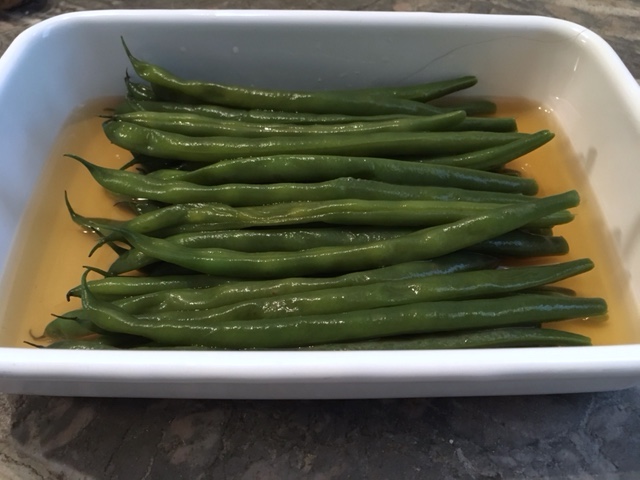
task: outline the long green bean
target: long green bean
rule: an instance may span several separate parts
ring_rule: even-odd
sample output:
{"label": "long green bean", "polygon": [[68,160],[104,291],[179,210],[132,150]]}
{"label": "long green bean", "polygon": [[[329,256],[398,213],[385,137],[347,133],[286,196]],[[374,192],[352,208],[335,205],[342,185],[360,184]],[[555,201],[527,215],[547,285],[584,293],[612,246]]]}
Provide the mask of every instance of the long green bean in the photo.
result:
{"label": "long green bean", "polygon": [[[441,166],[435,164],[370,157],[331,156],[321,155],[275,155],[273,156],[242,158],[225,160],[190,171],[163,169],[150,173],[147,177],[169,180],[177,180],[204,185],[217,185],[225,183],[317,182],[344,177],[349,177],[381,181],[393,184],[439,187],[433,190],[443,195],[451,188],[480,191],[518,191],[531,194],[536,192],[537,186],[534,179],[521,179],[511,184],[501,175],[488,172],[475,172],[465,167]],[[466,195],[478,202],[484,199],[481,194],[475,197],[473,192],[453,190],[458,195]],[[505,197],[505,201],[518,201],[517,197]],[[519,148],[529,150],[530,146]]]}
{"label": "long green bean", "polygon": [[208,291],[201,291],[189,297],[195,302],[181,302],[180,309],[161,312],[141,312],[137,318],[146,321],[156,321],[160,324],[207,321],[211,322],[298,317],[313,315],[338,314],[350,311],[363,310],[416,303],[433,302],[474,298],[489,298],[553,283],[589,271],[594,265],[588,258],[555,264],[460,272],[367,284],[298,292],[287,294],[260,297],[215,307],[216,301],[211,299]]}
{"label": "long green bean", "polygon": [[580,201],[577,192],[571,191],[561,194],[543,198],[533,202],[503,206],[487,210],[481,214],[451,223],[420,230],[398,238],[356,246],[328,247],[304,250],[299,252],[249,253],[218,249],[200,249],[177,246],[165,240],[140,234],[124,227],[112,224],[103,226],[98,222],[94,222],[99,230],[103,228],[120,234],[133,246],[149,256],[186,268],[212,275],[230,275],[244,277],[281,277],[302,275],[329,274],[342,271],[368,269],[391,264],[432,258],[459,250],[522,227],[537,219],[577,205]]}
{"label": "long green bean", "polygon": [[504,144],[524,138],[529,134],[467,131],[459,132],[413,132],[358,134],[344,134],[332,136],[291,136],[273,137],[264,139],[227,137],[218,136],[210,137],[193,137],[151,129],[126,122],[118,122],[110,120],[103,124],[103,130],[111,142],[134,153],[164,159],[211,163],[226,159],[255,156],[282,154],[310,154],[372,156],[388,157],[393,156],[439,156],[462,153]]}
{"label": "long green bean", "polygon": [[376,269],[352,272],[336,277],[300,277],[252,281],[240,281],[198,290],[188,288],[165,290],[114,301],[115,305],[130,313],[160,312],[170,310],[193,310],[218,307],[256,299],[306,292],[373,284],[383,282],[392,282],[410,280],[482,269],[489,269],[497,267],[497,261],[494,257],[466,252],[458,252],[429,260],[394,265]]}

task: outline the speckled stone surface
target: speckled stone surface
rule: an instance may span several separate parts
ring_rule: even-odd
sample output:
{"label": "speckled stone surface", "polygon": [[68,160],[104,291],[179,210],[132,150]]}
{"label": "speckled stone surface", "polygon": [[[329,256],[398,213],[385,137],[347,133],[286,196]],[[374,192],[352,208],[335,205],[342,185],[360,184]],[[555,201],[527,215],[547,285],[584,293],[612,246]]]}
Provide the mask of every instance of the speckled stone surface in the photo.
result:
{"label": "speckled stone surface", "polygon": [[[0,480],[62,479],[362,479],[640,479],[640,388],[616,392],[573,395],[483,398],[326,401],[225,401],[63,398],[0,395]],[[640,78],[640,0],[557,0],[553,1],[497,0],[416,0],[290,1],[266,0],[262,2],[243,1],[98,0],[56,1],[34,0],[15,10],[0,13],[0,48],[2,52],[19,32],[37,21],[64,12],[91,9],[122,8],[285,8],[460,12],[546,15],[570,20],[590,28],[610,42],[636,78]]]}

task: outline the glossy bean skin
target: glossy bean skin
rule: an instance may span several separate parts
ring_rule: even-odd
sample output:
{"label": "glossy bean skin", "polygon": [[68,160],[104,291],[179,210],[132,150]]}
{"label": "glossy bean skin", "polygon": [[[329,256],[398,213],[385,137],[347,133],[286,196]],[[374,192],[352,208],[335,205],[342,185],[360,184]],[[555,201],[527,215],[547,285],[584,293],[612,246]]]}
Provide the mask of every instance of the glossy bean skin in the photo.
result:
{"label": "glossy bean skin", "polygon": [[467,117],[463,111],[451,112],[425,117],[412,117],[389,120],[347,123],[334,125],[307,125],[264,123],[259,124],[243,123],[233,120],[220,120],[192,114],[147,112],[143,111],[124,114],[117,114],[112,117],[113,120],[131,123],[145,127],[162,131],[187,135],[194,137],[219,136],[254,138],[265,137],[306,135],[336,135],[350,133],[358,133],[363,134],[385,132],[412,132],[449,130],[461,123]]}
{"label": "glossy bean skin", "polygon": [[[88,281],[87,286],[91,291],[93,295],[101,299],[110,300],[124,297],[140,295],[166,290],[187,288],[194,289],[207,288],[229,283],[233,281],[227,277],[222,278],[205,275],[184,275],[180,276],[164,276],[160,277],[138,276],[114,276]],[[68,290],[67,297],[80,297],[81,288],[80,285]]]}
{"label": "glossy bean skin", "polygon": [[439,275],[448,275],[453,273],[495,268],[498,263],[494,257],[468,252],[459,252],[426,261],[413,262],[375,269],[348,273],[337,277],[305,277],[255,281],[240,281],[198,290],[190,288],[164,290],[117,301],[114,304],[130,313],[144,313],[177,310],[199,310],[218,307],[256,299],[329,289],[343,288],[361,285],[369,285],[382,282],[392,282],[424,278]]}
{"label": "glossy bean skin", "polygon": [[[167,204],[196,203],[221,203],[236,207],[263,205],[289,202],[338,200],[345,199],[378,200],[431,200],[434,194],[418,185],[398,185],[372,180],[344,177],[313,183],[291,182],[260,184],[231,183],[211,186],[194,184],[180,180],[165,180],[137,174],[130,172],[91,165],[87,165],[92,176],[98,183],[111,192],[127,196],[143,198]],[[529,193],[538,186],[529,179],[497,175],[497,181],[493,182],[493,188],[503,188],[512,194]],[[480,186],[489,188],[488,182],[480,182]]]}
{"label": "glossy bean skin", "polygon": [[419,230],[403,237],[356,246],[315,248],[299,252],[249,253],[220,249],[200,249],[177,246],[165,240],[140,234],[120,226],[95,224],[99,230],[104,228],[122,235],[130,244],[149,256],[186,268],[212,275],[231,275],[243,277],[283,277],[305,275],[328,274],[341,271],[370,269],[395,263],[429,259],[469,247],[480,242],[517,229],[539,218],[577,205],[580,201],[577,192],[571,191],[563,194],[542,198],[538,201],[504,206],[488,210],[481,214],[451,223]]}
{"label": "glossy bean skin", "polygon": [[[326,246],[357,245],[398,237],[410,233],[413,229],[376,229],[366,228],[358,230],[352,228],[348,230],[327,227],[310,229],[278,229],[256,230],[252,229],[236,230],[208,231],[174,235],[166,238],[169,242],[193,248],[220,248],[246,252],[287,251],[295,251]],[[568,242],[561,236],[542,235],[529,233],[524,231],[515,231],[504,234],[469,247],[469,251],[501,257],[510,257],[523,258],[541,256],[563,255],[569,252]],[[114,274],[120,274],[141,269],[158,261],[133,248],[132,248],[112,262],[108,270]]]}
{"label": "glossy bean skin", "polygon": [[607,309],[606,302],[598,298],[566,298],[543,295],[521,294],[491,299],[430,302],[349,312],[338,314],[270,319],[218,322],[201,322],[161,324],[153,321],[143,321],[115,307],[96,302],[89,295],[83,294],[83,307],[95,312],[94,323],[107,330],[144,337],[167,346],[196,345],[210,347],[236,349],[255,349],[292,348],[320,344],[363,340],[394,336],[509,326],[536,325],[545,322],[604,315]]}
{"label": "glossy bean skin", "polygon": [[147,176],[164,180],[178,180],[203,185],[218,185],[226,183],[244,183],[315,182],[347,177],[379,181],[394,184],[428,186],[441,198],[468,199],[472,201],[491,201],[492,195],[478,192],[496,192],[495,198],[503,198],[505,202],[513,202],[522,201],[522,197],[500,194],[512,192],[530,195],[537,192],[537,185],[534,179],[522,179],[518,182],[492,172],[476,172],[466,167],[440,166],[435,163],[424,163],[372,157],[361,157],[314,155],[273,155],[275,156],[242,158],[226,160],[191,171],[183,171],[171,169],[161,169],[151,173]]}
{"label": "glossy bean skin", "polygon": [[160,67],[141,60],[134,57],[125,45],[125,50],[136,73],[141,78],[149,82],[159,98],[167,91],[199,99],[203,103],[208,103],[236,108],[318,113],[337,113],[359,115],[396,114],[428,115],[436,113],[437,109],[416,101],[408,100],[389,94],[383,95],[357,92],[303,91],[270,90],[220,84],[209,82],[201,82],[183,79]]}
{"label": "glossy bean skin", "polygon": [[[356,122],[374,122],[413,118],[415,115],[398,114],[374,115],[317,114],[294,112],[285,112],[274,110],[236,109],[217,105],[152,101],[127,99],[115,108],[115,114],[125,114],[133,112],[153,112],[189,114],[224,120],[232,120],[237,122],[266,124],[271,123],[305,125],[337,125]],[[499,131],[508,132],[517,130],[517,124],[513,118],[503,117],[471,117],[467,116],[455,129],[463,130]],[[438,107],[434,107],[433,115],[462,110],[469,115],[495,113],[495,105],[491,102],[481,102],[477,104],[473,102],[469,104],[461,104],[454,109]]]}
{"label": "glossy bean skin", "polygon": [[[347,200],[326,202],[297,202],[256,207],[233,208],[223,204],[182,204],[164,208],[134,218],[125,222],[106,219],[95,219],[84,217],[76,213],[68,203],[68,208],[73,221],[85,228],[100,231],[107,236],[97,243],[123,238],[116,232],[119,227],[140,233],[151,233],[155,236],[164,237],[181,233],[200,232],[216,230],[318,223],[355,226],[406,227],[420,228],[478,214],[495,212],[501,205],[458,203],[454,208],[447,202],[412,201],[404,202],[367,201],[363,200]],[[560,210],[544,217],[532,219],[528,226],[544,227],[572,221],[573,215],[569,210]],[[532,205],[540,203],[539,199],[534,202],[525,202]]]}
{"label": "glossy bean skin", "polygon": [[553,139],[555,135],[551,132],[547,130],[542,130],[532,134],[528,137],[510,142],[503,145],[452,156],[444,157],[439,157],[423,160],[424,162],[432,164],[455,166],[483,170],[492,170],[502,167],[509,162],[516,159],[541,147]]}
{"label": "glossy bean skin", "polygon": [[194,137],[147,128],[132,123],[109,120],[103,124],[103,129],[108,139],[114,144],[135,153],[162,159],[179,160],[194,162],[211,163],[226,159],[266,155],[285,154],[313,154],[393,157],[414,156],[424,157],[458,154],[505,144],[529,136],[523,133],[479,132],[473,131],[451,132],[425,132],[413,133],[409,132],[360,134],[355,133],[330,136],[285,136],[265,138],[243,138],[216,136],[202,137]]}
{"label": "glossy bean skin", "polygon": [[155,321],[161,324],[176,322],[185,323],[208,321],[212,324],[225,321],[281,318],[336,314],[350,311],[363,310],[416,303],[447,301],[456,299],[489,298],[537,287],[562,280],[591,270],[594,264],[586,258],[573,261],[547,265],[489,270],[478,270],[431,275],[403,280],[385,281],[362,285],[347,286],[257,298],[217,307],[209,308],[208,293],[196,296],[196,306],[187,306],[188,310],[174,310],[162,312],[143,312],[137,318],[146,321]]}
{"label": "glossy bean skin", "polygon": [[[527,327],[505,327],[499,328],[450,333],[442,333],[406,336],[364,341],[334,343],[296,348],[300,351],[347,351],[392,350],[429,350],[460,349],[546,347],[591,346],[591,340],[586,336],[549,328]],[[152,342],[132,349],[153,350],[220,350],[213,347],[205,347],[197,345],[181,347],[165,346]],[[110,348],[103,343],[98,348],[93,345],[97,342],[67,341],[52,344],[47,348],[62,348],[83,349]]]}
{"label": "glossy bean skin", "polygon": [[[206,182],[212,172],[203,172],[172,176],[157,174],[141,175],[132,172],[98,166],[74,155],[66,155],[85,166],[97,182],[112,192],[169,203],[183,203],[216,201],[216,192],[226,192],[223,203],[230,204],[229,199],[234,197],[230,190],[246,189],[236,196],[242,198],[254,191],[265,197],[262,203],[258,197],[250,202],[254,205],[270,203],[268,195],[273,191],[282,191],[284,196],[287,190],[309,191],[307,200],[326,200],[329,193],[322,193],[327,190],[339,191],[349,189],[352,195],[358,193],[359,197],[341,197],[376,199],[375,191],[380,192],[377,199],[431,199],[438,195],[429,190],[421,191],[424,186],[437,187],[436,191],[444,186],[485,192],[533,195],[539,190],[536,181],[532,179],[451,167],[442,167],[420,164],[401,165],[396,168],[380,161],[345,160],[342,166],[338,158],[324,166],[313,167],[313,161],[299,158],[285,160],[282,166],[275,164],[278,160],[239,162],[230,169],[258,169],[267,165],[273,172],[265,171],[264,179],[256,183],[256,176],[237,174],[238,180],[249,179],[247,184],[240,182]],[[466,198],[488,201],[493,196],[487,193],[474,194],[467,191]],[[284,166],[298,163],[298,168],[285,173]],[[389,172],[391,177],[398,178],[398,183],[384,178],[383,172]],[[383,165],[382,172],[367,174],[376,170],[375,165]],[[246,205],[248,201],[235,200],[234,206]],[[332,162],[336,167],[335,171],[328,168]],[[190,182],[190,178],[200,179],[198,183]],[[522,201],[521,197],[513,197],[515,202]],[[412,173],[415,174],[412,180],[407,179]],[[226,177],[232,176],[227,169]],[[218,171],[226,172],[224,166]],[[255,185],[264,185],[261,189]],[[311,192],[314,188],[318,193]],[[204,188],[213,186],[218,188]]]}

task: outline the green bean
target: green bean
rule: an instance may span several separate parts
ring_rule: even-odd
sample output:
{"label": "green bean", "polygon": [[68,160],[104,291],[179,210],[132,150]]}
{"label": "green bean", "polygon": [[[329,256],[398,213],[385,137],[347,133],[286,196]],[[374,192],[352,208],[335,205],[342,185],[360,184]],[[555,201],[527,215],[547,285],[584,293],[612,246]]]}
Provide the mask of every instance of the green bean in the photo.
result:
{"label": "green bean", "polygon": [[426,261],[420,261],[394,265],[371,270],[358,271],[335,277],[320,277],[286,278],[270,280],[235,282],[198,290],[189,288],[165,290],[114,301],[115,305],[130,313],[157,312],[172,310],[193,310],[218,307],[248,300],[303,292],[346,287],[421,278],[437,275],[446,275],[458,272],[495,268],[498,264],[494,257],[466,252],[458,252]]}
{"label": "green bean", "polygon": [[[393,184],[439,187],[432,190],[451,199],[454,195],[445,195],[449,188],[469,190],[501,192],[522,192],[530,195],[537,191],[537,185],[534,179],[522,179],[517,183],[508,183],[514,180],[492,172],[478,172],[465,168],[407,161],[370,157],[330,156],[321,155],[276,155],[272,156],[230,159],[204,166],[192,171],[179,171],[168,169],[158,170],[146,176],[154,179],[177,180],[203,185],[217,185],[225,183],[317,182],[344,177],[349,177],[387,182]],[[489,197],[477,196],[472,192],[453,190],[457,197],[463,196],[478,201]],[[520,200],[510,195],[502,197],[508,202]]]}
{"label": "green bean", "polygon": [[[139,75],[150,82],[154,97],[161,100],[195,104],[208,103],[220,106],[262,111],[267,110],[297,114],[301,112],[320,115],[343,114],[350,116],[394,115],[423,116],[437,115],[453,111],[449,108],[442,108],[423,103],[425,98],[439,98],[446,91],[458,90],[472,81],[476,81],[475,77],[463,77],[446,81],[401,87],[377,87],[357,90],[331,91],[313,91],[301,92],[248,89],[240,87],[198,82],[177,78],[159,67],[142,62],[130,56],[134,68]],[[517,130],[514,118],[483,118],[477,117],[465,119],[455,129],[509,132]],[[472,111],[478,109],[477,103],[468,107]],[[479,109],[487,111],[487,101]],[[217,112],[227,116],[229,111]]]}
{"label": "green bean", "polygon": [[[418,335],[409,335],[362,341],[334,343],[295,348],[298,350],[331,350],[335,351],[342,350],[360,351],[365,350],[431,350],[454,349],[499,348],[548,347],[558,347],[591,346],[591,338],[582,335],[550,328],[541,328],[535,327],[507,327],[449,333],[441,333]],[[186,346],[166,346],[154,342],[150,342],[145,345],[133,349],[154,350],[225,350],[219,348],[196,345]]]}
{"label": "green bean", "polygon": [[350,133],[365,134],[383,132],[413,132],[449,130],[462,122],[466,116],[463,111],[449,112],[426,117],[412,117],[382,121],[357,122],[334,125],[301,125],[266,123],[243,123],[233,120],[222,120],[193,114],[175,113],[163,113],[142,111],[125,114],[115,114],[112,119],[162,131],[198,137],[202,136],[255,137],[291,136],[300,135],[330,135]]}
{"label": "green bean", "polygon": [[325,289],[262,297],[211,308],[207,291],[199,291],[205,295],[193,296],[196,306],[185,306],[185,309],[160,312],[142,312],[136,317],[143,321],[155,321],[159,323],[222,322],[226,321],[283,318],[333,314],[416,303],[433,302],[474,298],[489,298],[559,281],[593,269],[593,264],[588,258],[556,264],[451,273],[404,280],[377,282],[370,284]]}
{"label": "green bean", "polygon": [[151,101],[155,100],[155,96],[151,87],[135,82],[133,82],[127,72],[125,76],[125,84],[127,91],[127,96],[132,99],[136,101]]}
{"label": "green bean", "polygon": [[104,331],[94,326],[91,322],[84,319],[74,318],[66,315],[74,315],[75,311],[69,312],[64,316],[58,316],[48,323],[43,334],[48,338],[57,340],[76,339],[95,335],[98,333],[103,333]]}
{"label": "green bean", "polygon": [[574,333],[548,328],[526,327],[504,327],[494,329],[478,330],[450,333],[430,334],[387,338],[388,339],[326,344],[300,348],[304,350],[347,350],[351,351],[366,350],[430,350],[453,349],[498,348],[540,347],[561,346],[590,346],[592,341],[589,337]]}
{"label": "green bean", "polygon": [[[115,109],[115,115],[141,111],[190,114],[219,119],[250,123],[267,123],[313,125],[321,125],[342,124],[356,122],[374,122],[413,118],[414,115],[393,114],[389,115],[369,115],[318,114],[264,110],[246,110],[203,104],[191,104],[154,101],[137,101],[128,99],[118,105]],[[515,131],[515,121],[511,118],[471,118],[467,117],[459,127],[467,129],[477,128],[482,129]],[[494,113],[487,110],[495,110],[495,105],[490,102],[473,102],[473,104],[461,104],[459,108],[440,108],[434,109],[434,114],[444,113],[456,110],[463,110],[469,115],[480,113]]]}
{"label": "green bean", "polygon": [[[346,229],[326,227],[307,229],[227,230],[178,234],[165,238],[175,244],[194,248],[221,248],[245,252],[288,251],[295,251],[325,246],[350,245],[359,245],[381,240],[400,237],[409,233],[414,229],[397,228],[393,229],[352,228]],[[569,249],[567,241],[562,236],[549,236],[534,234],[522,231],[515,231],[504,234],[469,247],[471,251],[504,257],[526,257],[560,255],[568,253]],[[110,272],[117,274],[138,270],[158,261],[133,248],[117,258],[109,267]]]}
{"label": "green bean", "polygon": [[[297,183],[293,182],[262,184],[253,184],[231,183],[213,186],[196,184],[180,180],[164,179],[147,175],[141,175],[131,172],[97,166],[76,157],[88,170],[92,176],[101,186],[114,193],[135,198],[141,198],[166,204],[201,203],[221,203],[235,207],[255,206],[289,202],[327,201],[349,199],[390,201],[391,200],[426,201],[441,197],[442,187],[431,189],[416,185],[403,185],[349,177],[339,177],[334,179],[312,183]],[[463,190],[465,186],[476,186],[480,193],[458,192],[461,196],[474,203],[481,201],[486,204],[492,198],[501,202],[518,203],[528,200],[520,195],[530,195],[537,190],[537,184],[533,179],[512,177],[488,172],[455,172],[446,183]],[[499,193],[519,194],[516,196],[500,196]]]}
{"label": "green bean", "polygon": [[438,111],[434,108],[419,102],[395,97],[391,95],[376,95],[354,92],[300,91],[270,90],[226,85],[181,79],[163,68],[135,58],[125,45],[124,48],[135,71],[140,78],[149,82],[161,99],[165,91],[175,92],[199,99],[204,103],[240,108],[315,113],[339,113],[357,115],[396,114],[430,115]]}
{"label": "green bean", "polygon": [[533,202],[508,205],[490,209],[478,215],[454,222],[424,229],[398,238],[354,246],[328,247],[304,250],[299,252],[249,253],[220,249],[200,249],[177,246],[165,240],[142,235],[122,226],[97,224],[98,229],[104,228],[122,235],[130,244],[149,256],[186,268],[212,275],[232,275],[238,277],[280,277],[321,274],[368,269],[392,264],[432,258],[459,250],[522,227],[539,218],[577,205],[580,201],[577,192],[570,191],[563,194],[546,197]]}
{"label": "green bean", "polygon": [[[254,207],[233,208],[223,204],[182,204],[163,208],[134,218],[125,222],[106,219],[89,219],[78,214],[67,204],[73,221],[86,228],[110,234],[106,237],[107,243],[122,237],[114,233],[119,226],[139,233],[151,233],[155,236],[164,237],[180,233],[199,232],[211,230],[242,229],[252,227],[272,227],[319,222],[336,225],[422,228],[429,225],[441,224],[485,212],[490,213],[500,206],[483,203],[424,201],[387,201],[344,200],[325,202],[300,202]],[[536,218],[529,223],[527,227],[555,225],[570,222],[574,215],[565,209],[540,218]],[[540,198],[525,203],[538,204]],[[102,245],[102,238],[96,245]]]}
{"label": "green bean", "polygon": [[115,108],[115,114],[121,114],[140,111],[193,114],[217,119],[230,120],[251,123],[269,123],[311,125],[321,124],[326,125],[370,121],[384,121],[411,118],[415,116],[402,114],[359,116],[336,114],[316,114],[292,112],[285,112],[270,110],[249,110],[224,107],[216,105],[198,104],[197,105],[172,102],[152,101],[138,101],[127,99]]}
{"label": "green bean", "polygon": [[[172,276],[156,277],[134,276],[121,276],[109,277],[88,281],[87,286],[96,297],[108,300],[130,296],[139,295],[166,290],[187,288],[194,289],[207,288],[229,283],[231,279],[210,276],[206,275],[190,275],[186,276]],[[80,297],[81,288],[78,284],[78,286],[68,290],[67,297]]]}
{"label": "green bean", "polygon": [[165,159],[209,163],[232,158],[281,154],[316,154],[365,156],[369,155],[382,156],[438,156],[462,153],[504,144],[528,136],[522,133],[476,132],[472,131],[458,132],[425,132],[413,133],[409,132],[360,134],[344,134],[333,136],[292,136],[272,137],[264,139],[225,137],[221,136],[207,137],[193,137],[146,128],[131,123],[108,120],[103,125],[103,129],[108,139],[113,143],[134,153]]}
{"label": "green bean", "polygon": [[[400,236],[411,232],[411,229],[385,229],[364,227],[360,228],[317,227],[313,228],[248,230],[250,229],[210,231],[174,235],[165,239],[177,245],[201,248],[223,248],[246,252],[269,251],[296,251],[317,247],[361,244]],[[134,271],[153,263],[157,260],[149,257],[136,249],[132,248],[118,257],[109,267],[109,271],[115,274]]]}
{"label": "green bean", "polygon": [[[520,196],[498,194],[503,193],[533,195],[538,191],[538,183],[533,178],[520,178],[489,172],[483,172],[456,167],[433,165],[376,158],[320,156],[282,156],[227,160],[189,172],[176,172],[170,176],[165,169],[145,176],[95,165],[75,155],[67,155],[83,164],[100,184],[109,190],[122,194],[155,199],[169,203],[184,203],[192,201],[209,201],[206,196],[217,190],[202,188],[211,184],[220,185],[219,191],[223,191],[225,183],[243,184],[287,182],[314,182],[317,186],[323,181],[361,185],[382,192],[380,196],[409,199],[456,198],[466,198],[475,202],[497,199],[501,202],[517,202],[526,200]],[[401,189],[399,185],[427,187],[439,187],[428,189]],[[447,195],[443,187],[459,189]],[[375,195],[371,191],[368,196]],[[376,181],[371,183],[363,180]]]}
{"label": "green bean", "polygon": [[[537,256],[550,256],[563,255],[569,253],[569,246],[567,241],[563,236],[544,235],[533,233],[526,231],[513,231],[479,243],[471,247],[471,251],[504,257],[525,258],[529,258]],[[130,251],[124,255],[129,255]]]}
{"label": "green bean", "polygon": [[542,295],[519,294],[498,298],[418,303],[336,314],[270,319],[215,322],[168,323],[160,324],[152,320],[143,321],[115,307],[96,300],[88,292],[83,292],[83,306],[96,313],[93,322],[106,330],[142,336],[165,345],[193,345],[237,349],[257,349],[290,348],[321,344],[362,340],[392,336],[510,326],[536,325],[541,323],[602,315],[606,313],[606,302],[599,298],[567,298]]}
{"label": "green bean", "polygon": [[394,86],[372,87],[356,89],[334,90],[335,93],[341,93],[347,95],[351,95],[355,93],[376,96],[390,96],[396,98],[426,102],[439,99],[445,96],[474,86],[478,81],[475,76],[463,76],[461,77],[448,79],[426,83],[404,86],[392,85]]}
{"label": "green bean", "polygon": [[429,164],[445,165],[484,170],[489,170],[501,167],[505,164],[535,150],[548,142],[554,138],[554,134],[547,130],[543,130],[530,135],[531,136],[511,142],[504,145],[453,156],[428,159],[422,161]]}

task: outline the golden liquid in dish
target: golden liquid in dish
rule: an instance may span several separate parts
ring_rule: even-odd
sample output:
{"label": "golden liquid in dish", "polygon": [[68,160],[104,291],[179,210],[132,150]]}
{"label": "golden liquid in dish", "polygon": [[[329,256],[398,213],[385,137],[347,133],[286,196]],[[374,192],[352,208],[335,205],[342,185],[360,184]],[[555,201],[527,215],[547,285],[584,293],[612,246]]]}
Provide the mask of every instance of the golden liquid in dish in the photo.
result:
{"label": "golden liquid in dish", "polygon": [[[130,215],[126,209],[115,206],[117,200],[98,185],[83,166],[62,155],[72,153],[104,166],[119,167],[130,159],[130,153],[110,144],[102,132],[100,114],[117,103],[117,99],[101,99],[86,105],[74,113],[66,123],[46,164],[20,229],[2,286],[0,340],[2,346],[24,346],[23,341],[35,341],[51,318],[51,313],[62,314],[78,306],[77,300],[66,301],[66,292],[78,284],[84,265],[106,267],[116,256],[107,246],[99,250],[90,258],[86,257],[95,242],[94,236],[84,232],[70,220],[64,202],[64,191],[68,193],[70,201],[78,213],[93,217],[126,218]],[[637,310],[610,237],[602,227],[603,223],[593,194],[562,132],[551,113],[525,100],[499,101],[499,115],[516,116],[520,131],[527,132],[549,129],[556,133],[556,138],[543,147],[510,164],[511,168],[521,170],[523,174],[538,179],[541,196],[572,189],[580,191],[582,202],[575,210],[576,218],[571,224],[555,228],[555,233],[566,237],[571,247],[569,258],[590,257],[597,265],[593,271],[565,281],[562,285],[576,290],[580,295],[605,297],[610,307],[607,321],[570,321],[553,324],[553,327],[588,335],[596,345],[640,343],[640,330]]]}

